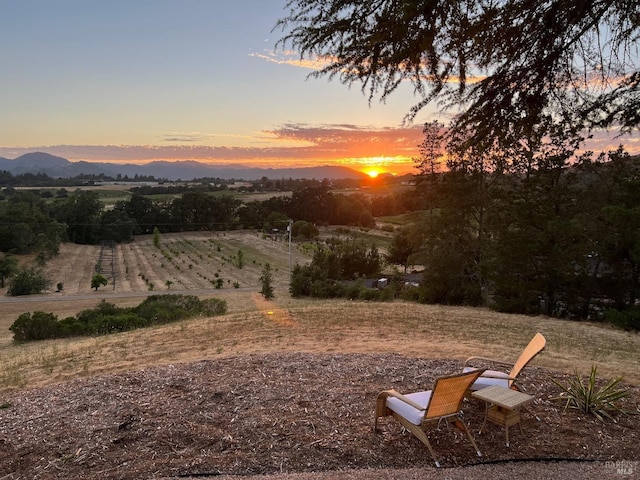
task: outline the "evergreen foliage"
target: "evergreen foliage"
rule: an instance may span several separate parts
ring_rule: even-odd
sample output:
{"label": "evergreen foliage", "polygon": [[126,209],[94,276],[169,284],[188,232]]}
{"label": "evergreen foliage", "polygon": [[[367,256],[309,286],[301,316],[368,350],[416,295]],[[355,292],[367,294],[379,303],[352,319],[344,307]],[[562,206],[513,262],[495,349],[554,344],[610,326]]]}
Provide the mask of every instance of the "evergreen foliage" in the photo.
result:
{"label": "evergreen foliage", "polygon": [[555,384],[561,388],[562,392],[558,398],[565,402],[564,411],[568,409],[572,409],[576,410],[580,413],[593,415],[601,422],[608,420],[616,421],[611,412],[616,413],[631,413],[622,409],[618,404],[619,401],[630,395],[629,389],[621,386],[622,377],[607,381],[606,383],[598,388],[597,373],[597,366],[593,365],[590,372],[588,381],[585,382],[576,370],[574,377],[569,379],[566,384],[553,379],[552,380]]}
{"label": "evergreen foliage", "polygon": [[76,336],[99,335],[127,331],[138,328],[168,323],[197,316],[216,316],[226,313],[227,307],[226,301],[214,298],[202,300],[194,296],[183,295],[158,295],[150,296],[137,306],[130,308],[121,308],[103,300],[95,308],[81,311],[74,317],[70,317],[60,320],[52,313],[36,312],[32,314],[26,313],[20,315],[10,328],[14,335],[14,340],[18,342],[34,341],[51,338],[60,338]]}
{"label": "evergreen foliage", "polygon": [[154,247],[159,249],[160,247],[160,242],[161,238],[159,229],[156,227],[154,227],[153,232],[153,241]]}
{"label": "evergreen foliage", "polygon": [[12,278],[9,285],[8,294],[12,296],[20,296],[40,293],[50,288],[51,283],[46,277],[41,269],[31,266],[25,266],[18,269],[17,273]]}
{"label": "evergreen foliage", "polygon": [[274,299],[275,295],[273,285],[273,277],[271,265],[267,262],[263,267],[261,275],[259,279],[261,283],[261,289],[260,293],[265,299],[270,300]]}
{"label": "evergreen foliage", "polygon": [[508,0],[497,2],[452,2],[447,0],[288,0],[286,16],[276,24],[284,31],[278,46],[300,52],[302,58],[326,60],[325,66],[311,73],[312,77],[336,77],[347,86],[360,85],[371,101],[375,96],[384,101],[404,84],[411,84],[418,102],[407,115],[410,120],[429,104],[460,110],[453,129],[470,137],[470,145],[508,145],[524,136],[530,127],[539,123],[543,116],[552,114],[566,129],[614,125],[624,131],[632,130],[640,125],[638,58],[634,47],[640,28],[637,2],[587,2]]}
{"label": "evergreen foliage", "polygon": [[0,287],[4,288],[6,279],[10,278],[18,269],[18,262],[16,257],[10,254],[3,254],[0,258]]}
{"label": "evergreen foliage", "polygon": [[348,283],[363,277],[370,277],[379,275],[381,269],[382,259],[375,245],[367,245],[363,240],[349,239],[345,240],[333,237],[326,241],[326,245],[319,245],[315,251],[312,261],[309,265],[296,265],[293,270],[290,286],[290,292],[294,297],[301,296],[309,296],[323,298],[341,297],[360,298],[362,290],[366,290],[361,283]]}
{"label": "evergreen foliage", "polygon": [[97,291],[100,286],[104,286],[108,285],[108,281],[104,276],[99,273],[95,273],[92,277],[91,282],[91,288]]}
{"label": "evergreen foliage", "polygon": [[32,314],[28,313],[21,314],[15,322],[9,328],[14,334],[14,340],[18,342],[41,340],[56,338],[59,334],[60,330],[57,316],[52,313],[46,313],[41,311],[37,311]]}

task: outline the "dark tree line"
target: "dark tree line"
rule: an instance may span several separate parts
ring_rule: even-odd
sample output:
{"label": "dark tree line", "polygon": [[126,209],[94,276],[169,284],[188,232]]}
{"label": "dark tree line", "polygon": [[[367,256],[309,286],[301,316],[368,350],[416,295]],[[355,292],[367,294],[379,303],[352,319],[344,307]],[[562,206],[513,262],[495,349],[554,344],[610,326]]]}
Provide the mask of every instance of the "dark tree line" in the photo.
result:
{"label": "dark tree line", "polygon": [[245,204],[238,210],[238,222],[246,227],[268,228],[271,224],[281,227],[289,219],[296,221],[300,220],[319,225],[341,225],[371,227],[375,225],[374,217],[400,214],[422,207],[411,192],[397,195],[390,193],[382,195],[365,195],[361,193],[353,193],[349,194],[335,193],[331,184],[326,181],[307,180],[292,192],[291,197],[276,197],[263,201],[252,201]]}
{"label": "dark tree line", "polygon": [[422,264],[426,266],[423,299],[428,302],[477,305],[486,304],[507,312],[534,313],[581,318],[595,318],[606,308],[625,309],[633,307],[640,299],[640,158],[630,156],[621,149],[595,157],[590,151],[575,159],[575,139],[563,132],[551,129],[538,132],[509,153],[507,162],[502,152],[478,152],[475,156],[450,154],[447,172],[436,174],[431,180],[418,183],[417,194],[436,199],[435,208],[425,214],[424,221],[398,232],[393,241],[390,259],[401,264]]}
{"label": "dark tree line", "polygon": [[189,230],[208,230],[223,229],[236,223],[239,201],[227,196],[218,197],[198,192],[189,192],[169,202],[156,202],[139,195],[133,195],[130,200],[118,202],[113,209],[106,209],[95,191],[76,191],[66,196],[45,200],[32,191],[5,190],[6,201],[0,202],[0,251],[20,254],[40,251],[48,255],[56,255],[61,241],[67,241],[80,244],[97,244],[106,240],[124,242],[132,240],[134,235],[151,233],[156,225],[162,232],[173,232]]}
{"label": "dark tree line", "polygon": [[145,182],[166,181],[163,179],[157,179],[152,176],[142,175],[136,174],[132,176],[118,174],[115,176],[110,176],[103,173],[97,174],[83,174],[70,178],[54,178],[42,172],[34,173],[24,173],[15,175],[6,170],[0,170],[0,186],[9,187],[57,187],[80,186],[91,185],[97,182],[111,182],[115,181],[124,182]]}
{"label": "dark tree line", "polygon": [[44,252],[45,257],[57,254],[60,242],[65,241],[81,244],[97,244],[107,240],[119,242],[131,241],[134,235],[151,234],[155,228],[164,233],[170,232],[248,228],[268,230],[286,228],[290,220],[318,224],[356,225],[371,228],[374,224],[374,216],[398,214],[411,209],[414,195],[396,197],[390,194],[374,197],[356,193],[347,195],[331,191],[329,181],[297,181],[298,189],[290,196],[275,196],[266,200],[243,203],[229,195],[214,195],[196,188],[183,192],[178,198],[163,201],[153,200],[145,195],[133,194],[129,200],[117,202],[113,208],[105,209],[96,191],[59,192],[46,199],[37,191],[3,189],[5,200],[0,203],[0,251],[15,253]]}
{"label": "dark tree line", "polygon": [[292,273],[290,291],[293,296],[309,296],[325,298],[348,296],[357,299],[363,287],[357,283],[350,285],[344,281],[353,281],[363,277],[370,277],[379,275],[383,259],[375,245],[367,245],[363,240],[330,238],[326,243],[317,244],[312,261],[309,265],[296,265]]}

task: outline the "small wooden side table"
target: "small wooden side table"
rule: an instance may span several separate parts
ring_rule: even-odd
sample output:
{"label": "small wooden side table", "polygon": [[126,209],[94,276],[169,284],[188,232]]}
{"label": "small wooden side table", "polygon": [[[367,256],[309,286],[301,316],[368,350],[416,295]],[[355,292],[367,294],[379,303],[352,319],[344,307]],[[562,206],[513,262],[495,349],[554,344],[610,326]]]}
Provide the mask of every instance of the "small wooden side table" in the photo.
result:
{"label": "small wooden side table", "polygon": [[534,400],[533,396],[501,386],[492,386],[473,392],[471,396],[486,403],[485,418],[479,433],[483,430],[487,420],[505,428],[506,447],[509,447],[509,427],[518,424],[522,433],[522,428],[520,420],[520,408],[529,404]]}

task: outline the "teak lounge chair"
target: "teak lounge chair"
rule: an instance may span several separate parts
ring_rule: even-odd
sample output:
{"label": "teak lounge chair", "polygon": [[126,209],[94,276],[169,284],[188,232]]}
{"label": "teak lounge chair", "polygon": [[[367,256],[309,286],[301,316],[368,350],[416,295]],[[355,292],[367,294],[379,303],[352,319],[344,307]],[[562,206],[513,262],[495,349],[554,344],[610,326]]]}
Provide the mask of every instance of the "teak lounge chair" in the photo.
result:
{"label": "teak lounge chair", "polygon": [[483,368],[471,372],[437,378],[433,390],[419,392],[403,395],[394,390],[382,391],[377,398],[375,417],[375,431],[378,432],[378,418],[391,415],[422,442],[428,448],[437,468],[440,464],[426,434],[426,427],[433,425],[439,425],[441,421],[452,422],[466,434],[479,457],[481,454],[471,434],[460,417],[460,406],[466,391],[475,380],[484,372]]}
{"label": "teak lounge chair", "polygon": [[474,382],[469,390],[474,391],[496,385],[503,386],[507,388],[514,388],[513,384],[520,373],[529,362],[545,348],[546,344],[546,340],[540,332],[536,334],[513,365],[509,362],[480,357],[471,357],[466,360],[464,365],[463,372],[468,372],[476,370],[470,365],[476,362],[480,362],[512,366],[509,373],[493,370],[485,370],[483,374]]}

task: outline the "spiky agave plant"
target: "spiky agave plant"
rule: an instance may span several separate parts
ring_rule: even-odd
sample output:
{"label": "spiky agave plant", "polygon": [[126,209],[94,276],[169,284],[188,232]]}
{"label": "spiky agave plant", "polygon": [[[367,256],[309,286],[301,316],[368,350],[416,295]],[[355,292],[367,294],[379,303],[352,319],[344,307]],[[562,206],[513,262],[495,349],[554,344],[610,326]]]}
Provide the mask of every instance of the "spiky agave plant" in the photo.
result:
{"label": "spiky agave plant", "polygon": [[593,415],[599,420],[603,422],[607,419],[617,422],[609,412],[614,411],[622,413],[629,413],[617,406],[616,402],[629,395],[628,389],[619,387],[622,377],[610,380],[596,391],[597,365],[592,365],[588,381],[585,383],[579,373],[575,369],[575,376],[571,378],[564,384],[554,379],[551,380],[563,390],[558,399],[566,401],[563,412],[569,409],[575,409],[584,413]]}

